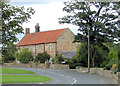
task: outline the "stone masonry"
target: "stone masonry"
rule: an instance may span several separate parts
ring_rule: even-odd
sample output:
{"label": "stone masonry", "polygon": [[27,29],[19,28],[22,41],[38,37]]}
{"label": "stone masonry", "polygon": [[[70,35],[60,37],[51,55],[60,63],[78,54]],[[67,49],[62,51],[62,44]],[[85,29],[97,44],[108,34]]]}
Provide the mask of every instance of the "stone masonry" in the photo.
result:
{"label": "stone masonry", "polygon": [[[53,59],[57,53],[61,53],[63,51],[77,51],[77,45],[78,47],[79,43],[73,43],[74,39],[74,35],[75,36],[71,30],[67,28],[66,28],[62,34],[57,38],[55,42],[51,43],[43,43],[31,45],[18,46],[20,47],[20,51],[21,50],[24,48],[29,48],[29,49],[32,53],[34,57],[40,52],[44,52],[45,50],[49,55],[50,53],[50,55]],[[41,50],[39,50],[39,48],[41,45]],[[36,50],[33,49],[34,47],[35,49]],[[51,45],[51,50],[50,48]]]}

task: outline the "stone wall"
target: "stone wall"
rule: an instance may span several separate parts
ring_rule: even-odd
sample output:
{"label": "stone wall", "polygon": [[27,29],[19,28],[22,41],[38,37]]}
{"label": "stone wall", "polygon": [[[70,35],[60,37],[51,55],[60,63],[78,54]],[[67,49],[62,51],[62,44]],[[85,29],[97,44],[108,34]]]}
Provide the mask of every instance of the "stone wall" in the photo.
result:
{"label": "stone wall", "polygon": [[46,68],[44,63],[43,65],[42,63],[37,65],[34,63],[25,64],[19,63],[3,63],[5,64],[1,67],[10,67],[23,68]]}
{"label": "stone wall", "polygon": [[6,63],[1,67],[10,67],[23,68],[45,68],[58,69],[69,69],[69,65],[57,64],[50,64],[46,62],[45,63],[41,63],[37,65],[34,63],[25,64],[19,63]]}
{"label": "stone wall", "polygon": [[77,45],[81,44],[79,43],[73,43],[74,39],[75,36],[71,30],[67,29],[65,29],[65,31],[61,34],[63,35],[60,35],[56,41],[57,43],[57,52],[60,53],[63,51],[77,51]]}
{"label": "stone wall", "polygon": [[[33,57],[35,58],[36,55],[41,52],[42,53],[45,51],[53,58],[55,57],[56,53],[56,43],[45,43],[47,44],[42,44],[32,45],[24,46],[20,46],[20,48],[21,52],[23,48],[29,48],[32,53]],[[49,45],[53,46],[52,47],[52,50],[50,50]],[[39,49],[40,45],[41,47],[41,51]],[[35,51],[33,51],[33,49],[35,46]]]}
{"label": "stone wall", "polygon": [[50,67],[52,69],[69,69],[69,65],[57,64],[51,64]]}
{"label": "stone wall", "polygon": [[[113,84],[118,84],[118,74],[111,73],[113,72],[108,70],[104,70],[101,68],[90,68],[90,73],[93,73],[99,75],[103,77],[110,78],[113,80]],[[76,71],[81,72],[88,72],[88,68],[80,67],[76,67]]]}

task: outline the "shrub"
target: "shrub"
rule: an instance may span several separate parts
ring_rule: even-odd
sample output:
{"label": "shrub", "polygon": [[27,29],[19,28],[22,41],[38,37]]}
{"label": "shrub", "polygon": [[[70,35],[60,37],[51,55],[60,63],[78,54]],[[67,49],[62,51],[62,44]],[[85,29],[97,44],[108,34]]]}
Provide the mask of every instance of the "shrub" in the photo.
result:
{"label": "shrub", "polygon": [[38,54],[35,59],[35,62],[46,63],[44,62],[50,59],[50,55],[46,52],[42,52],[44,53],[38,53]]}
{"label": "shrub", "polygon": [[118,58],[112,58],[108,63],[106,66],[106,69],[110,70],[112,68],[113,64],[117,64],[118,66]]}
{"label": "shrub", "polygon": [[111,69],[113,73],[115,73],[116,74],[118,70],[118,65],[117,64],[113,64]]}
{"label": "shrub", "polygon": [[[100,64],[104,62],[102,61],[104,61],[108,58],[107,57],[109,51],[107,47],[103,45],[95,44],[91,44],[90,47],[90,66],[96,67],[100,67]],[[86,67],[88,66],[88,48],[87,43],[82,43],[78,49],[76,58],[77,60],[77,62],[81,63],[81,66]]]}
{"label": "shrub", "polygon": [[17,60],[21,62],[22,63],[30,63],[28,62],[33,61],[33,57],[31,52],[30,52],[28,48],[24,48],[20,53],[16,54],[17,58]]}
{"label": "shrub", "polygon": [[68,64],[70,69],[75,69],[76,67],[81,65],[81,64],[76,56],[71,57],[73,58],[69,58],[65,60],[66,64]]}
{"label": "shrub", "polygon": [[54,63],[58,63],[59,64],[63,62],[64,60],[65,62],[65,58],[62,54],[58,54],[54,57],[56,58],[53,58]]}
{"label": "shrub", "polygon": [[6,63],[10,63],[14,61],[15,61],[15,57],[14,54],[17,50],[18,49],[14,46],[16,45],[10,45],[6,47],[2,50],[2,61]]}
{"label": "shrub", "polygon": [[[111,66],[107,66],[108,64],[111,64],[109,63],[111,59],[113,59],[113,58],[118,58],[117,52],[114,51],[109,52],[107,59],[101,64],[101,67],[108,67],[106,69],[110,69]],[[111,65],[112,65],[112,64]]]}

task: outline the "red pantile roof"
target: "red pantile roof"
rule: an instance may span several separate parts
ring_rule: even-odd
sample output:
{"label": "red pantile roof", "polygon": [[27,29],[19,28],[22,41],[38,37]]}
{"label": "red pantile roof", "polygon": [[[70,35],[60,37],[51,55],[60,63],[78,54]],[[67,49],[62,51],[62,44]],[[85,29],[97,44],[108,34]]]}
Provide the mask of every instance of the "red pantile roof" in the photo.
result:
{"label": "red pantile roof", "polygon": [[17,46],[28,45],[34,44],[45,43],[55,42],[58,37],[63,33],[65,29],[57,29],[59,30],[46,31],[42,32],[32,33],[25,35],[21,41],[17,44]]}

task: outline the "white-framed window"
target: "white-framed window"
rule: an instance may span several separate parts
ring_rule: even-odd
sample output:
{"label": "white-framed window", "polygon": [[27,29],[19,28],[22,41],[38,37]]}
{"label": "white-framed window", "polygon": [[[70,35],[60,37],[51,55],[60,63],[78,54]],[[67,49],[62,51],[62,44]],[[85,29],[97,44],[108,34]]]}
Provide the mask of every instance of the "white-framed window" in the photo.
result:
{"label": "white-framed window", "polygon": [[39,47],[39,52],[42,50],[41,45]]}
{"label": "white-framed window", "polygon": [[35,52],[35,47],[33,47],[33,52]]}
{"label": "white-framed window", "polygon": [[49,44],[49,50],[52,50],[52,44]]}

